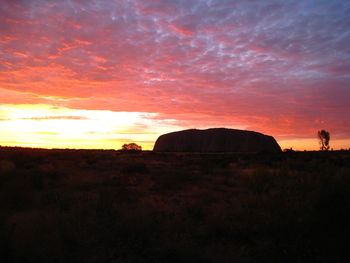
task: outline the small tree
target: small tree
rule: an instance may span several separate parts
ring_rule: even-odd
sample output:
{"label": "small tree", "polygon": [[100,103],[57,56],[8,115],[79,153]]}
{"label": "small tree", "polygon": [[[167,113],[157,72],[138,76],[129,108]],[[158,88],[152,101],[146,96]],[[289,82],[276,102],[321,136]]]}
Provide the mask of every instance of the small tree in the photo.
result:
{"label": "small tree", "polygon": [[320,143],[321,147],[319,148],[323,151],[328,151],[330,146],[329,147],[330,136],[329,132],[328,132],[325,130],[320,130],[322,131],[318,131],[318,136]]}
{"label": "small tree", "polygon": [[129,144],[125,144],[122,146],[122,150],[125,151],[142,151],[142,147],[138,145],[135,143],[127,143]]}

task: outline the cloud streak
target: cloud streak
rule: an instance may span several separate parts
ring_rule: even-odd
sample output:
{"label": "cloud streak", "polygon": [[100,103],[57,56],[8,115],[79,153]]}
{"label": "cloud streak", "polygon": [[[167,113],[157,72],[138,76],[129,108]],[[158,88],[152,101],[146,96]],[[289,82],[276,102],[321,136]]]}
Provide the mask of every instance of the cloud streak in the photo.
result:
{"label": "cloud streak", "polygon": [[346,1],[323,1],[319,0],[301,1],[235,1],[210,0],[193,1],[169,0],[158,1],[142,0],[32,1],[13,1],[5,0],[0,8],[1,24],[0,91],[9,95],[0,97],[0,104],[33,104],[42,103],[75,109],[157,113],[155,118],[160,121],[173,120],[185,127],[206,127],[215,126],[238,127],[269,133],[281,139],[292,138],[313,137],[318,129],[327,128],[336,136],[350,138],[349,104],[350,98],[350,19],[350,4]]}
{"label": "cloud streak", "polygon": [[22,118],[22,120],[33,120],[37,121],[48,120],[89,120],[89,118],[81,116],[45,116],[41,117],[36,117]]}

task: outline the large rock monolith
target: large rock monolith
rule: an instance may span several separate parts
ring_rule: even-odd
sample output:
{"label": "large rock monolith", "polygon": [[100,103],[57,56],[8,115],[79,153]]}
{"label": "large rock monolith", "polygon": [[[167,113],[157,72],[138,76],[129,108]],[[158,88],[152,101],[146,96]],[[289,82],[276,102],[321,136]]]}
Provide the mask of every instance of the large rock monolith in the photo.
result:
{"label": "large rock monolith", "polygon": [[174,132],[162,135],[157,139],[153,150],[159,152],[280,152],[281,148],[273,137],[256,132],[250,131],[221,128],[212,128],[204,130],[193,129]]}

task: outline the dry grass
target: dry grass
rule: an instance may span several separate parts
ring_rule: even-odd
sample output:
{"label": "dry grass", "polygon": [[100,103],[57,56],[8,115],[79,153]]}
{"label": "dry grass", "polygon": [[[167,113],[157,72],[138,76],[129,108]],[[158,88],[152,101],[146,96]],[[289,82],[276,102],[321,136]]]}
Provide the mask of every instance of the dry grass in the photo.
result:
{"label": "dry grass", "polygon": [[18,149],[0,148],[0,262],[344,262],[349,259],[350,229],[350,155],[349,151],[335,152],[296,152],[272,154],[179,154],[146,152],[138,153],[124,153],[112,151],[79,151]]}

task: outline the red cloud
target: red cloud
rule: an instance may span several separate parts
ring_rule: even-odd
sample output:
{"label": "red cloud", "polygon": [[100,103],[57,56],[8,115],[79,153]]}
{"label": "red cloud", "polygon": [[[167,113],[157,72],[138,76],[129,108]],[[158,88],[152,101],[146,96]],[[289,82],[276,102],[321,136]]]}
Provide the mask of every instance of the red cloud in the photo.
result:
{"label": "red cloud", "polygon": [[187,37],[191,37],[193,33],[193,32],[187,29],[179,27],[180,26],[170,25],[169,27],[181,35]]}
{"label": "red cloud", "polygon": [[260,1],[253,2],[241,1],[216,4],[209,1],[107,1],[100,5],[95,2],[60,2],[31,5],[24,1],[5,1],[0,12],[3,23],[0,29],[3,38],[0,42],[0,104],[34,104],[43,103],[80,109],[149,112],[158,113],[158,120],[172,119],[185,127],[203,127],[216,126],[241,127],[268,133],[285,138],[312,137],[317,129],[331,129],[340,134],[348,134],[350,127],[348,119],[350,94],[349,47],[346,37],[348,33],[346,8],[339,9],[337,14],[327,11],[330,4],[325,2],[314,11],[323,10],[322,19],[305,15],[295,16],[294,11],[300,14],[307,14],[305,7],[293,2],[273,7],[274,12],[267,12],[268,5]]}

